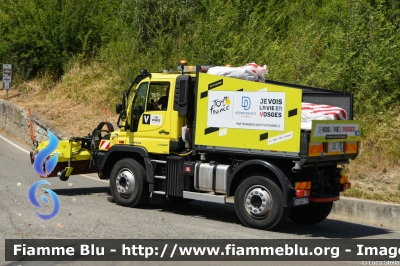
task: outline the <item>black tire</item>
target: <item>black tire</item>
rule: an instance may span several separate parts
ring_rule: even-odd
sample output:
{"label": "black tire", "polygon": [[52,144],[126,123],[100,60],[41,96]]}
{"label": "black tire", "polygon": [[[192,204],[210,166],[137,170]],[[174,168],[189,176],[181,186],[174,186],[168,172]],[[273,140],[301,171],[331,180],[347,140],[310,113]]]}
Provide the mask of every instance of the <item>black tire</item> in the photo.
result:
{"label": "black tire", "polygon": [[328,216],[331,211],[333,204],[333,202],[326,202],[320,203],[310,202],[309,205],[301,206],[297,207],[293,207],[290,212],[289,217],[292,221],[301,224],[305,224],[310,225],[321,222],[322,221]]}
{"label": "black tire", "polygon": [[270,230],[278,226],[286,220],[290,211],[290,207],[284,207],[283,204],[284,200],[282,192],[279,186],[272,180],[262,174],[253,174],[240,183],[235,192],[234,199],[235,207],[237,215],[244,225],[254,228]]}
{"label": "black tire", "polygon": [[138,163],[135,160],[126,158],[121,160],[116,163],[112,170],[110,178],[110,189],[114,199],[119,205],[130,207],[138,207],[144,204],[148,199],[150,194],[149,191],[149,186],[147,181],[145,169]]}
{"label": "black tire", "polygon": [[168,196],[168,197],[172,202],[177,203],[184,203],[182,204],[193,202],[191,201],[195,201],[192,199],[188,199],[176,196]]}
{"label": "black tire", "polygon": [[62,170],[60,175],[59,178],[61,181],[67,181],[69,178],[69,176],[66,176],[66,174],[67,170],[63,169],[65,170]]}
{"label": "black tire", "polygon": [[[96,129],[93,130],[92,135],[94,139],[102,140],[101,139],[103,138],[102,133],[109,133],[114,131],[113,125],[109,122],[100,122],[96,128]],[[103,129],[103,128],[105,125],[107,129]]]}

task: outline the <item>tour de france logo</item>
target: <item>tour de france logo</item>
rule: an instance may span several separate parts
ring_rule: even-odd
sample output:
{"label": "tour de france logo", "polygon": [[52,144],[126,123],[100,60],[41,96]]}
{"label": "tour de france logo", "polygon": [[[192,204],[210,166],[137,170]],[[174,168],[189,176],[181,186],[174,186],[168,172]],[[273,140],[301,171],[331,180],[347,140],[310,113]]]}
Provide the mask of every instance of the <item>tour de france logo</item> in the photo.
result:
{"label": "tour de france logo", "polygon": [[[59,143],[58,139],[52,132],[48,130],[49,140],[48,146],[41,150],[35,157],[33,166],[36,173],[42,177],[46,177],[53,171],[57,164],[58,158],[58,153],[51,157],[50,156],[52,152],[56,149]],[[42,214],[35,211],[36,215],[43,220],[47,220],[51,219],[57,215],[60,208],[60,204],[59,199],[56,193],[51,190],[46,188],[41,189],[49,194],[54,204],[53,211],[49,214]],[[28,197],[32,205],[38,208],[43,209],[43,207],[36,197],[36,192],[39,186],[44,184],[47,185],[52,185],[46,180],[39,180],[32,185],[29,189],[28,193]],[[45,195],[41,195],[41,198],[45,204],[50,203],[48,199]]]}

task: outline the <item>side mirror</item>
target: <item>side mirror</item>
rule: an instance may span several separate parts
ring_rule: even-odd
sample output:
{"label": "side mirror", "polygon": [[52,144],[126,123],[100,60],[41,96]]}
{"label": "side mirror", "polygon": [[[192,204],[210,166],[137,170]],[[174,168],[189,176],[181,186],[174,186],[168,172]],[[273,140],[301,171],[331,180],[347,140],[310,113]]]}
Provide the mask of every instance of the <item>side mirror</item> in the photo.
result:
{"label": "side mirror", "polygon": [[188,94],[190,93],[190,89],[189,88],[191,84],[191,77],[188,75],[182,75],[177,77],[174,98],[174,110],[177,111],[179,116],[184,116],[187,114],[188,104]]}
{"label": "side mirror", "polygon": [[121,113],[122,109],[122,103],[117,103],[116,106],[116,113],[119,114]]}

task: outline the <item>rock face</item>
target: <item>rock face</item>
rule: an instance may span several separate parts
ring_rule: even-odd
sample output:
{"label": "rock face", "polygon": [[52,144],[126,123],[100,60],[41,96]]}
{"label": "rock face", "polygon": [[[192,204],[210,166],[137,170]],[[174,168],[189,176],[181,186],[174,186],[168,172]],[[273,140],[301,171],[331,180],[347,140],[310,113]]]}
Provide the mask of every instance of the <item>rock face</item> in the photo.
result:
{"label": "rock face", "polygon": [[60,139],[66,139],[63,135],[58,129],[54,128],[48,126],[49,122],[42,118],[32,115],[29,119],[28,114],[28,110],[7,101],[0,99],[0,130],[3,130],[10,134],[11,134],[27,143],[32,143],[30,134],[29,123],[31,118],[33,123],[34,129],[35,139],[39,142],[44,140],[48,140],[47,131],[48,129],[52,132]]}

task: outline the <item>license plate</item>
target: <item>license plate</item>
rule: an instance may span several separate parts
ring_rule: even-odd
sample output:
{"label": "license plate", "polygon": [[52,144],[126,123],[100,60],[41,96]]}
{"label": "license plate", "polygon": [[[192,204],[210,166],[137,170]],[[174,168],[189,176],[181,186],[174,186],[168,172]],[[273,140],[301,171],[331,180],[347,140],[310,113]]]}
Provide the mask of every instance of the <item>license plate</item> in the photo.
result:
{"label": "license plate", "polygon": [[305,205],[309,204],[309,198],[294,198],[294,206]]}
{"label": "license plate", "polygon": [[341,142],[329,142],[328,145],[328,152],[343,152],[343,144],[345,143]]}

